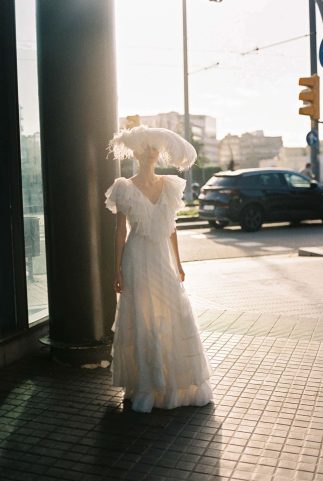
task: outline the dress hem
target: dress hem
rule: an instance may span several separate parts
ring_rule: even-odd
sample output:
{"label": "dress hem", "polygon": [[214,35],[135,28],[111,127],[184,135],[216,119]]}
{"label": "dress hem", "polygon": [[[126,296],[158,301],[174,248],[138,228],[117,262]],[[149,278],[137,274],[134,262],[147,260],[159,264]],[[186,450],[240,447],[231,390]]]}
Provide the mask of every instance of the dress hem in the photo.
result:
{"label": "dress hem", "polygon": [[192,384],[187,388],[165,388],[162,390],[139,392],[133,390],[129,391],[127,388],[123,388],[125,392],[124,396],[124,400],[128,400],[132,402],[132,409],[137,412],[151,412],[152,408],[156,408],[170,410],[178,407],[191,406],[201,407],[213,402],[213,395],[209,381],[205,381],[199,386]]}

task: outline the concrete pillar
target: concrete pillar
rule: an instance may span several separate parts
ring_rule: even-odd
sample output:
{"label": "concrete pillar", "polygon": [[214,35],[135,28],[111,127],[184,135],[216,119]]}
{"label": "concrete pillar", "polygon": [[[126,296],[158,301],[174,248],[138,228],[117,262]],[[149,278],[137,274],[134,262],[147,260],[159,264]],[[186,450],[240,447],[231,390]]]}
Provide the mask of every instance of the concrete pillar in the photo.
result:
{"label": "concrete pillar", "polygon": [[77,365],[97,363],[108,358],[108,348],[115,309],[115,297],[112,287],[114,261],[113,250],[114,219],[107,211],[104,204],[104,193],[115,177],[117,169],[113,162],[105,160],[107,143],[117,128],[117,113],[114,20],[114,0],[37,0],[37,32],[40,110],[47,263],[49,298],[49,342],[54,359]]}

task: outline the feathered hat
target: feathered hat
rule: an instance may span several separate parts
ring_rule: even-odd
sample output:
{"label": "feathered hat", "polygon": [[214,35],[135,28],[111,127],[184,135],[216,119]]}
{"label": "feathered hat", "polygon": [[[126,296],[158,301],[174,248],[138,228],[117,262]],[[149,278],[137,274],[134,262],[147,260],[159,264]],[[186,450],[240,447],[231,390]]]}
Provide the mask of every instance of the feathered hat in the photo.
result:
{"label": "feathered hat", "polygon": [[164,128],[152,128],[142,125],[129,129],[125,129],[115,134],[113,138],[109,143],[108,151],[113,152],[116,159],[120,160],[133,157],[133,152],[142,153],[147,146],[155,147],[159,152],[158,164],[164,166],[174,166],[181,170],[187,169],[195,162],[197,155],[195,148],[187,141],[179,135],[172,131]]}

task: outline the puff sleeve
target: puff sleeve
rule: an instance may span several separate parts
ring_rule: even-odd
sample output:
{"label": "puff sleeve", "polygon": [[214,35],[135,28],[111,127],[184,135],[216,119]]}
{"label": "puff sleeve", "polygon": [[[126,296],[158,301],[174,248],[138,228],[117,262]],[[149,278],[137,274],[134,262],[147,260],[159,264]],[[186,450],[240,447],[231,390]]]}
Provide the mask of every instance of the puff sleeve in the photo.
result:
{"label": "puff sleeve", "polygon": [[167,187],[169,202],[169,204],[174,214],[180,209],[185,206],[183,199],[183,195],[186,184],[186,180],[176,175],[167,175]]}
{"label": "puff sleeve", "polygon": [[128,214],[131,203],[129,196],[130,195],[129,191],[129,187],[126,178],[121,177],[114,180],[114,182],[108,189],[105,193],[106,200],[105,201],[105,205],[111,212],[115,214],[120,211],[126,215]]}

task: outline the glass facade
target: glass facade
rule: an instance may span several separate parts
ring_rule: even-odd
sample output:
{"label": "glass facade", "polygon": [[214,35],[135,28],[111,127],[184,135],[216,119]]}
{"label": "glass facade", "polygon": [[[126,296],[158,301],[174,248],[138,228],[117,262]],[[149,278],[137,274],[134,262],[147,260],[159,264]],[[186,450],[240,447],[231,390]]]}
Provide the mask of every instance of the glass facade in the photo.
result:
{"label": "glass facade", "polygon": [[46,267],[43,194],[40,141],[37,63],[36,29],[35,8],[35,0],[15,0],[16,15],[17,60],[18,78],[18,88],[20,119],[20,133],[22,184],[26,269],[28,304],[28,321],[32,323],[48,316],[47,272]]}

